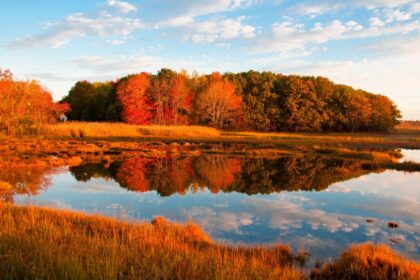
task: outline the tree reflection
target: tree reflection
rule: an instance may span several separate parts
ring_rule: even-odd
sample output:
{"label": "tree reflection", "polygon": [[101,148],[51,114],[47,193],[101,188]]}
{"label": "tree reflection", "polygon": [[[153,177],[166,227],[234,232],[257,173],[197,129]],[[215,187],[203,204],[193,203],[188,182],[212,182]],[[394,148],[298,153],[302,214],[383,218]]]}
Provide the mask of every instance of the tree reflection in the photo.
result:
{"label": "tree reflection", "polygon": [[199,185],[207,187],[211,192],[216,193],[226,188],[231,185],[235,180],[235,175],[241,172],[241,160],[238,158],[231,158],[226,156],[220,155],[209,155],[196,158],[194,162],[194,168],[197,180]]}
{"label": "tree reflection", "polygon": [[12,168],[6,167],[0,168],[0,200],[6,202],[13,202],[13,197],[16,195],[29,195],[34,196],[38,194],[41,190],[46,190],[51,184],[51,180],[47,175],[52,173],[52,171],[45,168],[45,167],[34,166],[30,168],[24,167],[18,167]]}
{"label": "tree reflection", "polygon": [[[135,192],[157,191],[161,196],[169,196],[176,193],[182,195],[187,193],[208,190],[213,193],[224,192],[238,192],[251,195],[256,194],[266,194],[284,191],[319,191],[327,188],[334,183],[351,179],[373,172],[381,172],[388,168],[399,170],[414,171],[419,170],[420,165],[384,161],[380,164],[374,159],[366,159],[344,158],[318,154],[298,155],[286,155],[275,159],[261,158],[253,158],[237,156],[215,154],[191,157],[179,156],[168,156],[164,158],[156,158],[134,157],[121,162],[95,164],[91,163],[69,168],[71,173],[78,181],[86,182],[94,178],[113,179],[122,187]],[[24,194],[33,196],[46,189],[51,185],[49,174],[55,172],[44,167],[0,168],[0,200],[12,202],[15,195]]]}
{"label": "tree reflection", "polygon": [[112,177],[123,187],[131,191],[139,192],[156,191],[162,196],[169,196],[176,193],[183,195],[189,191],[194,192],[207,189],[214,193],[223,192],[239,192],[249,194],[268,194],[273,192],[290,191],[319,191],[327,188],[334,183],[347,180],[373,172],[382,172],[384,169],[368,161],[338,158],[321,155],[312,155],[286,156],[274,159],[237,157],[222,155],[204,155],[193,157],[170,157],[155,159],[140,157],[132,158],[122,162],[112,163],[108,168],[101,164],[94,165],[90,164],[71,168],[71,172],[77,180],[85,181],[93,177],[101,176],[105,178]]}

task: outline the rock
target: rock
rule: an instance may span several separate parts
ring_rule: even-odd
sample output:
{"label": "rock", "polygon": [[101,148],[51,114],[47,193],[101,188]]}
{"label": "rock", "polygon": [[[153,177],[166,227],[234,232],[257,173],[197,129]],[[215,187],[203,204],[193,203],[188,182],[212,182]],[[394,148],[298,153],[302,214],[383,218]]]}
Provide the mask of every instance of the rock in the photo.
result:
{"label": "rock", "polygon": [[399,226],[397,223],[393,222],[389,222],[388,225],[389,228],[398,228]]}

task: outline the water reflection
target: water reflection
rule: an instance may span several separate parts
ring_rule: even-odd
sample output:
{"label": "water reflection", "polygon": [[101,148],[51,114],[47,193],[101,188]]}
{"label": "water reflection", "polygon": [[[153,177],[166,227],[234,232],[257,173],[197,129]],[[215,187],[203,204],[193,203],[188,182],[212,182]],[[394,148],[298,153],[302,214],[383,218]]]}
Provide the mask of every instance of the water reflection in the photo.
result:
{"label": "water reflection", "polygon": [[36,167],[28,168],[18,167],[10,168],[4,167],[0,168],[0,200],[4,202],[13,202],[14,195],[29,195],[34,196],[39,194],[41,190],[46,190],[51,184],[50,178],[46,176],[52,172],[48,170],[44,167]]}
{"label": "water reflection", "polygon": [[213,193],[226,192],[237,192],[249,194],[269,194],[273,192],[306,190],[310,191],[314,190],[319,191],[327,188],[333,183],[346,180],[372,172],[383,172],[382,168],[375,168],[365,162],[360,161],[320,156],[290,156],[273,159],[255,158],[241,158],[222,155],[206,155],[197,157],[169,158],[156,159],[137,157],[121,162],[116,162],[109,165],[99,164],[87,164],[70,168],[70,172],[77,180],[85,182],[91,179],[100,177],[115,180],[122,187],[134,192],[145,192],[155,190],[162,196],[169,196],[176,193],[183,195],[189,191],[195,192],[207,189]]}
{"label": "water reflection", "polygon": [[[313,255],[312,261],[336,256],[340,250],[355,242],[371,241],[388,243],[395,249],[412,258],[420,259],[420,172],[407,173],[385,169],[370,161],[307,154],[296,156],[285,156],[273,159],[240,157],[221,155],[207,155],[191,157],[169,157],[160,159],[136,157],[120,162],[84,165],[50,171],[44,169],[18,170],[0,170],[0,181],[8,184],[8,191],[0,193],[4,200],[13,200],[18,204],[46,205],[50,207],[79,210],[127,219],[149,219],[159,214],[176,221],[186,221],[190,219],[201,226],[216,239],[232,243],[269,243],[277,241],[310,251]],[[387,227],[390,221],[398,223],[399,227],[394,229]],[[367,219],[374,220],[368,224]]]}

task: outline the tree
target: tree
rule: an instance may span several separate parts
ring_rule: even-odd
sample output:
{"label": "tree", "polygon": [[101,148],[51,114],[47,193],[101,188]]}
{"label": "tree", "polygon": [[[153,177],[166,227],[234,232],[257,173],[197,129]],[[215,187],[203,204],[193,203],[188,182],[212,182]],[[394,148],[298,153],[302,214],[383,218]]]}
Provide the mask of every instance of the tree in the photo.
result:
{"label": "tree", "polygon": [[142,125],[149,124],[152,116],[151,111],[151,106],[146,93],[150,86],[149,79],[149,74],[143,72],[143,73],[130,76],[123,79],[118,83],[117,90],[117,94],[120,101],[122,105],[122,119],[126,122],[130,124]]}
{"label": "tree", "polygon": [[321,106],[317,97],[314,86],[311,80],[302,78],[297,76],[283,76],[277,81],[275,87],[279,97],[280,116],[279,127],[281,130],[294,131],[320,131],[322,119],[320,113]]}
{"label": "tree", "polygon": [[41,125],[45,123],[51,123],[57,120],[58,116],[68,110],[68,105],[54,103],[50,92],[39,84],[37,81],[15,81],[10,71],[0,71],[0,97],[2,101],[0,104],[0,129],[8,134],[14,134],[39,133],[41,129]]}
{"label": "tree", "polygon": [[182,74],[178,74],[173,83],[170,92],[169,101],[169,105],[166,109],[166,115],[167,123],[175,125],[184,124],[188,124],[188,116],[190,112],[193,96],[192,92],[186,83],[186,76]]}
{"label": "tree", "polygon": [[63,98],[61,102],[68,102],[72,110],[67,116],[70,120],[91,121],[120,121],[121,106],[116,95],[115,84],[114,82],[96,82],[92,83],[87,81],[79,81],[73,86],[68,95]]}
{"label": "tree", "polygon": [[391,129],[399,123],[398,118],[401,118],[401,115],[395,104],[385,96],[381,95],[370,95],[370,105],[372,110],[371,119],[371,130],[387,131]]}
{"label": "tree", "polygon": [[213,73],[210,78],[210,80],[204,92],[199,95],[197,101],[197,109],[202,121],[214,127],[221,128],[228,126],[233,126],[238,120],[242,113],[241,107],[242,103],[242,98],[236,94],[234,85],[230,82],[222,78],[222,76],[218,73]]}

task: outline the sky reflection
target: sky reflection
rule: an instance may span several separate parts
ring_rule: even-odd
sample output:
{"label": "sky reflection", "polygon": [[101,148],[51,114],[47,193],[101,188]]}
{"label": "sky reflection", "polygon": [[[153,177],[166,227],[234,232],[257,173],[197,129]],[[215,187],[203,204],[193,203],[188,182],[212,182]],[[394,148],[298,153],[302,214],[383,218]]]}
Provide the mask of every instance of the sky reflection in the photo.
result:
{"label": "sky reflection", "polygon": [[[16,204],[25,204],[38,205],[96,213],[121,219],[148,220],[159,214],[175,221],[186,221],[191,220],[201,226],[217,240],[232,243],[271,243],[277,241],[291,245],[296,249],[301,248],[309,251],[312,255],[312,260],[333,258],[344,248],[353,243],[369,241],[386,243],[409,257],[420,260],[420,172],[410,173],[388,170],[375,173],[361,172],[358,177],[346,181],[333,183],[324,191],[294,191],[280,190],[266,194],[248,194],[230,190],[231,185],[224,186],[225,182],[212,181],[222,184],[226,191],[194,187],[194,181],[185,180],[186,187],[181,191],[163,197],[157,190],[141,191],[132,191],[123,187],[112,177],[93,176],[88,179],[78,181],[70,169],[61,169],[45,175],[52,187],[40,189],[36,194],[16,194],[13,199]],[[235,169],[229,183],[233,185],[239,180],[238,164],[234,163]],[[273,179],[281,186],[287,185],[283,170],[280,175],[281,180]],[[395,229],[388,228],[388,221],[398,222],[399,227]],[[278,171],[279,165],[273,164],[273,168]],[[373,223],[368,223],[366,219],[372,219]],[[244,171],[243,165],[239,170]]]}

